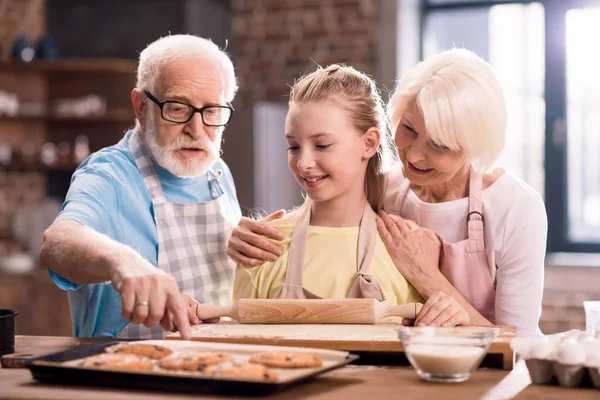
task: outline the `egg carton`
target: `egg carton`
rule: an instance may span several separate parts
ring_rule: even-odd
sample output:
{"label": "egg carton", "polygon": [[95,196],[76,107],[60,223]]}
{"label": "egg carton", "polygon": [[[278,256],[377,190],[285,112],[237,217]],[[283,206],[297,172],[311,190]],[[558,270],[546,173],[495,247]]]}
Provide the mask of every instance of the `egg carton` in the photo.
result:
{"label": "egg carton", "polygon": [[547,385],[558,384],[563,387],[573,388],[582,387],[593,387],[600,390],[600,369],[595,367],[587,367],[583,365],[573,365],[565,364],[554,361],[539,359],[527,359],[525,362],[527,366],[532,383],[539,385]]}
{"label": "egg carton", "polygon": [[588,335],[584,331],[572,330],[558,334],[531,338],[515,338],[511,343],[511,347],[517,355],[525,361],[532,383],[539,385],[558,385],[569,388],[590,387],[600,390],[600,335],[596,337]]}

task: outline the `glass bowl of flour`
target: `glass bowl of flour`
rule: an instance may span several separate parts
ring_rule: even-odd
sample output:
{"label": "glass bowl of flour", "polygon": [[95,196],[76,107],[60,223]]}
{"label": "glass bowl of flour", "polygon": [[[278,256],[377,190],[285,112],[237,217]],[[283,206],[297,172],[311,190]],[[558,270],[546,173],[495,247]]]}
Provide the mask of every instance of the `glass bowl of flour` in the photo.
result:
{"label": "glass bowl of flour", "polygon": [[469,379],[472,372],[477,369],[485,356],[491,343],[500,332],[500,328],[487,328],[465,327],[448,328],[440,327],[403,327],[399,332],[399,337],[402,343],[403,349],[409,361],[420,377],[427,381],[444,382],[463,382]]}

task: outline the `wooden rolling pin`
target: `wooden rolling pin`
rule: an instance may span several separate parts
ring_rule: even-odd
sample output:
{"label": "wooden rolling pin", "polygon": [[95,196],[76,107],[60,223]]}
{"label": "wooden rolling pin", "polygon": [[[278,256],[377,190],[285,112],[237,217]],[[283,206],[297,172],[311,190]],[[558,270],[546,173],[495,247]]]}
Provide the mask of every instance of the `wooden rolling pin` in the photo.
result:
{"label": "wooden rolling pin", "polygon": [[383,317],[396,316],[415,320],[423,305],[419,303],[411,303],[403,305],[386,305],[374,299],[315,299],[307,300],[285,299],[240,299],[237,303],[230,306],[217,306],[206,304],[197,304],[196,309],[196,314],[200,320],[204,320],[219,317],[230,317],[242,324],[377,324]]}

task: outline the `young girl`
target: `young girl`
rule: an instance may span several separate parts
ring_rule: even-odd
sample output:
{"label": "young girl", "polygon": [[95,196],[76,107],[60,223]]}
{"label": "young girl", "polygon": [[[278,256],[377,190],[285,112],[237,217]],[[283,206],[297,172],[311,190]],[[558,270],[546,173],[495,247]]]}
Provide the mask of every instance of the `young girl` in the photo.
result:
{"label": "young girl", "polygon": [[393,144],[381,98],[373,80],[349,66],[332,65],[324,69],[320,68],[296,82],[290,94],[289,109],[285,126],[285,139],[288,144],[288,167],[307,196],[307,201],[297,210],[269,224],[282,232],[285,238],[277,243],[283,247],[283,254],[276,260],[254,267],[238,264],[234,287],[234,301],[243,298],[374,298],[389,304],[400,304],[423,301],[418,293],[397,270],[377,232],[376,214],[382,207],[385,188],[384,169],[393,163]]}

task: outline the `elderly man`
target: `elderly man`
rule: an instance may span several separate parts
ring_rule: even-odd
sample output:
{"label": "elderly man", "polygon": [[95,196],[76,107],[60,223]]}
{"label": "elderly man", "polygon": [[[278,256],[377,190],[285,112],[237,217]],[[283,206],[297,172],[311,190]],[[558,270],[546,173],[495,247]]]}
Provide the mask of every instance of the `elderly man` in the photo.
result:
{"label": "elderly man", "polygon": [[233,66],[228,56],[209,40],[187,35],[174,35],[157,40],[140,53],[136,88],[131,93],[137,121],[135,128],[127,132],[119,143],[91,155],[76,171],[62,209],[55,222],[44,234],[41,259],[57,285],[68,292],[75,337],[111,337],[162,338],[165,332],[177,327],[185,338],[190,337],[190,324],[200,322],[190,309],[195,299],[201,303],[225,304],[231,301],[234,264],[226,255],[227,242],[231,232],[242,217],[232,177],[227,165],[219,158],[222,134],[233,113],[231,106],[237,87]]}

